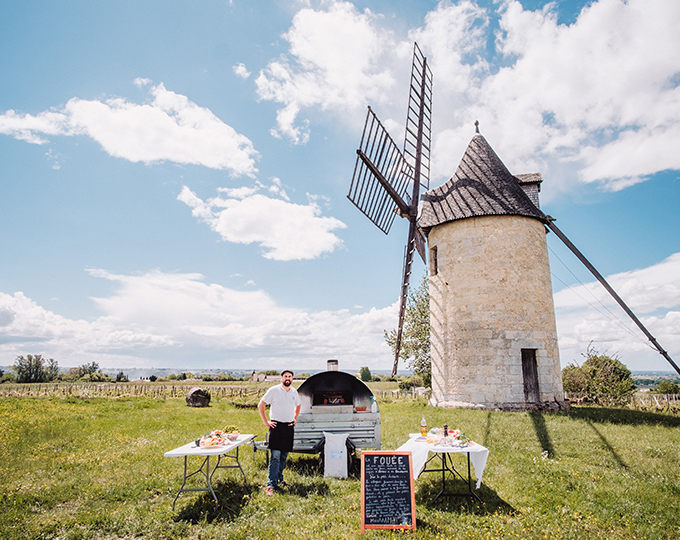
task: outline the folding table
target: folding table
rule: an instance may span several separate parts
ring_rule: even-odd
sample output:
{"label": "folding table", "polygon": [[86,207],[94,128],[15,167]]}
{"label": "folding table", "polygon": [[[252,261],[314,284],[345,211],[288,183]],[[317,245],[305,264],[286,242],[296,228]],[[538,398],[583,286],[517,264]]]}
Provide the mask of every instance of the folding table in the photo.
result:
{"label": "folding table", "polygon": [[[255,438],[255,434],[239,434],[236,440],[225,445],[204,447],[197,446],[195,442],[192,442],[165,453],[163,457],[184,457],[184,465],[183,482],[173,501],[173,510],[174,512],[176,502],[180,494],[184,492],[201,491],[209,491],[218,506],[218,501],[211,484],[212,477],[217,469],[239,468],[243,476],[245,483],[246,479],[245,473],[239,461],[239,447]],[[193,488],[185,488],[188,479],[202,473],[204,475],[207,487]],[[198,456],[204,458],[199,468],[188,474],[188,460],[189,456]],[[217,463],[211,471],[210,460],[211,456],[217,456]],[[221,460],[233,460],[232,465],[222,465]],[[235,454],[228,454],[228,453],[235,450]]]}
{"label": "folding table", "polygon": [[[471,497],[482,502],[480,498],[472,489],[470,464],[473,464],[477,478],[476,490],[481,486],[482,477],[489,453],[488,449],[472,441],[467,445],[458,445],[446,446],[427,442],[425,437],[415,434],[410,434],[410,440],[397,449],[398,451],[412,451],[414,481],[421,472],[442,472],[442,488],[435,498],[435,502],[441,495]],[[454,466],[451,457],[452,453],[465,453],[467,458],[467,475],[468,493],[445,494],[447,473],[454,477],[458,475],[463,481],[467,480]],[[428,464],[437,458],[441,461],[440,466],[436,468],[427,468]],[[428,459],[430,451],[436,454]]]}

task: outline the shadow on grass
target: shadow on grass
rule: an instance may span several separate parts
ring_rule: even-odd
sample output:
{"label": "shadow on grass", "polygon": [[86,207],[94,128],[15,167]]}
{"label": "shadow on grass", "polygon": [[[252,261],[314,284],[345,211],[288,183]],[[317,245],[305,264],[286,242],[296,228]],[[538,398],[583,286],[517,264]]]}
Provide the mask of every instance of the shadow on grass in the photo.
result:
{"label": "shadow on grass", "polygon": [[623,461],[617,453],[614,448],[609,442],[602,434],[593,424],[589,419],[585,420],[589,427],[595,432],[602,442],[603,446],[612,454],[612,456],[621,468],[628,469],[628,467]]}
{"label": "shadow on grass", "polygon": [[[583,420],[592,429],[602,442],[603,446],[609,451],[620,467],[627,469],[628,467],[623,461],[609,442],[593,423],[609,423],[621,425],[647,425],[669,427],[680,427],[680,418],[663,414],[626,409],[599,407],[573,407],[567,412],[558,413],[576,420]],[[529,415],[533,423],[536,435],[543,450],[550,458],[554,457],[555,450],[546,425],[544,413],[540,412],[530,412]],[[490,412],[487,421],[487,432],[485,436],[486,441],[490,429],[491,417]]]}
{"label": "shadow on grass", "polygon": [[536,435],[543,450],[550,458],[554,457],[554,448],[547,429],[543,413],[539,412],[530,412],[529,415],[533,423]]}
{"label": "shadow on grass", "polygon": [[286,469],[293,471],[303,476],[319,476],[323,474],[323,468],[322,463],[318,455],[302,454],[302,457],[297,457],[301,455],[291,453],[288,458],[286,465]]}
{"label": "shadow on grass", "polygon": [[[324,472],[324,468],[323,453],[316,455],[291,453],[286,463],[286,470],[305,476],[323,476]],[[361,463],[359,457],[353,454],[348,463],[348,476],[351,478],[359,478],[361,473]],[[257,467],[264,471],[268,468],[266,459],[258,463]]]}
{"label": "shadow on grass", "polygon": [[312,496],[328,496],[330,493],[330,487],[326,481],[320,479],[318,480],[314,480],[309,483],[297,482],[290,483],[287,487],[281,488],[281,492],[305,498]]}
{"label": "shadow on grass", "polygon": [[645,425],[667,427],[680,427],[680,417],[657,413],[619,408],[596,407],[584,406],[572,407],[567,413],[562,413],[573,419],[583,420],[591,422],[633,425]]}
{"label": "shadow on grass", "polygon": [[217,506],[210,493],[205,493],[181,508],[175,517],[175,521],[187,521],[194,524],[204,521],[211,523],[215,521],[225,521],[230,522],[236,519],[250,499],[255,486],[235,481],[229,480],[225,481],[219,481],[212,485],[219,503]]}
{"label": "shadow on grass", "polygon": [[[449,494],[465,494],[469,492],[467,483],[461,480],[451,480],[447,478],[445,493],[435,502],[434,499],[441,490],[441,475],[433,475],[431,479],[422,479],[416,491],[416,504],[430,508],[460,514],[475,514],[480,515],[503,514],[513,514],[516,510],[498,495],[495,491],[484,485],[473,492],[482,499],[481,503],[476,499],[469,497],[452,496]],[[421,520],[419,519],[417,525],[421,528]],[[423,528],[427,528],[427,524],[423,521]]]}
{"label": "shadow on grass", "polygon": [[488,411],[487,415],[487,419],[485,433],[483,439],[483,446],[487,447],[488,445],[488,441],[491,433],[491,429],[492,411]]}

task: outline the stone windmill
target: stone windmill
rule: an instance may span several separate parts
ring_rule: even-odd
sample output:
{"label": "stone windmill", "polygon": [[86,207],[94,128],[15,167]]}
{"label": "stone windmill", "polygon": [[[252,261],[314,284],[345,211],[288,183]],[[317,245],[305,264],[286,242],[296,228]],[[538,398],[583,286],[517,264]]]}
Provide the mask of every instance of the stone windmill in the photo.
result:
{"label": "stone windmill", "polygon": [[426,59],[415,44],[404,153],[400,151],[370,108],[366,122],[348,198],[387,235],[396,214],[409,220],[410,226],[405,256],[396,350],[393,370],[396,374],[411,266],[415,249],[426,260],[423,236],[427,237],[430,259],[430,328],[432,371],[432,403],[437,406],[518,409],[551,409],[569,406],[564,400],[546,237],[547,229],[552,230],[596,277],[679,374],[680,369],[607,282],[555,225],[554,219],[540,211],[538,196],[542,179],[540,173],[513,176],[477,129],[453,177],[446,184],[420,195],[420,188],[429,189],[432,78]]}
{"label": "stone windmill", "polygon": [[554,224],[555,220],[540,210],[538,195],[542,178],[538,173],[513,176],[479,132],[478,126],[453,177],[443,185],[424,194],[418,224],[427,236],[430,259],[430,321],[432,376],[432,404],[439,406],[514,409],[559,409],[569,405],[564,401],[546,236],[548,230],[555,233],[603,285],[658,350],[680,374],[678,367],[613,289],[585,257]]}
{"label": "stone windmill", "polygon": [[454,176],[445,184],[424,194],[419,224],[428,236],[430,263],[430,309],[433,403],[439,406],[525,408],[526,404],[550,403],[559,408],[564,403],[545,226],[549,221],[537,206],[541,178],[540,173],[515,177],[509,172],[482,135],[475,133]]}

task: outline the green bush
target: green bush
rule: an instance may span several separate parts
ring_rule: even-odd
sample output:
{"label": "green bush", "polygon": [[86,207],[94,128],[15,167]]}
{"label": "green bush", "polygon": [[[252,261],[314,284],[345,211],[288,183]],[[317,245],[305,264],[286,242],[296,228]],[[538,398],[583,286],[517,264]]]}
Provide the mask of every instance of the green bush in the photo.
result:
{"label": "green bush", "polygon": [[14,373],[4,372],[0,378],[0,384],[5,383],[15,383],[17,382],[17,378],[15,374]]}
{"label": "green bush", "polygon": [[400,390],[410,390],[416,387],[423,387],[423,380],[419,375],[414,375],[407,378],[403,378],[399,381],[398,385]]}
{"label": "green bush", "polygon": [[562,372],[564,392],[581,394],[586,399],[597,402],[607,401],[605,402],[623,403],[635,392],[636,388],[630,371],[616,356],[612,357],[605,354],[601,354],[590,345],[585,355],[586,360],[581,367],[574,365],[566,366]]}
{"label": "green bush", "polygon": [[680,394],[680,387],[679,385],[667,380],[662,380],[654,391],[655,394],[675,395]]}

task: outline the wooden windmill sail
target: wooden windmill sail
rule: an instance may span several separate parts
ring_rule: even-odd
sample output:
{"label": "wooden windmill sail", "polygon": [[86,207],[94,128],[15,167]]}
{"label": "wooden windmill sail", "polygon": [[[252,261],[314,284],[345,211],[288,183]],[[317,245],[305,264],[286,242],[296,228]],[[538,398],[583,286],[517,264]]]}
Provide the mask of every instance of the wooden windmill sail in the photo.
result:
{"label": "wooden windmill sail", "polygon": [[404,146],[402,152],[369,106],[348,197],[379,229],[388,235],[396,214],[409,220],[409,231],[405,250],[395,355],[392,375],[396,375],[401,345],[404,317],[414,251],[418,251],[424,262],[426,257],[424,237],[417,224],[417,212],[421,186],[425,190],[429,189],[431,132],[432,75],[426,59],[416,43],[414,48]]}

